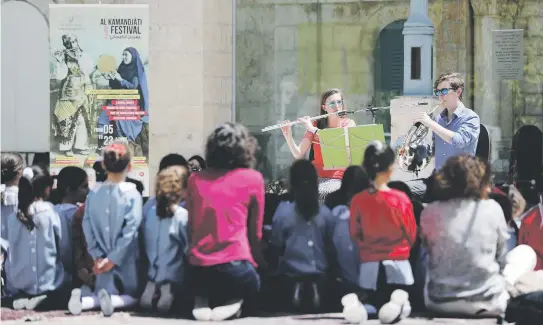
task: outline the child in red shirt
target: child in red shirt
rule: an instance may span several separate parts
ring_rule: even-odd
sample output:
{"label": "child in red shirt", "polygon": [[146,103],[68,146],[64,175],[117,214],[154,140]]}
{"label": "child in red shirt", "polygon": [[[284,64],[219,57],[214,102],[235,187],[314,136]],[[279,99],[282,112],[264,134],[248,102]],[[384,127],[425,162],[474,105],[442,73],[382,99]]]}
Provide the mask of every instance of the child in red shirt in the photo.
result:
{"label": "child in red shirt", "polygon": [[523,217],[519,233],[519,245],[524,244],[533,248],[537,256],[537,263],[534,271],[543,270],[543,207],[541,203],[530,209]]}
{"label": "child in red shirt", "polygon": [[359,286],[370,292],[370,301],[377,309],[383,307],[379,317],[394,318],[400,317],[403,308],[388,308],[392,306],[386,303],[395,289],[404,289],[414,283],[412,271],[409,261],[409,253],[416,236],[416,224],[412,204],[408,196],[404,193],[394,189],[390,189],[387,185],[392,174],[395,157],[394,150],[380,142],[374,141],[368,146],[365,152],[363,165],[372,183],[372,187],[354,196],[350,206],[350,234],[353,241],[358,247],[360,255],[360,271]]}
{"label": "child in red shirt", "polygon": [[246,306],[254,302],[260,290],[260,277],[256,270],[257,266],[266,268],[266,262],[263,257],[260,244],[262,232],[264,209],[264,180],[262,175],[252,168],[255,164],[256,141],[241,124],[227,122],[217,127],[208,138],[206,146],[206,169],[191,174],[188,181],[186,200],[186,208],[188,212],[188,229],[190,240],[187,257],[193,273],[190,278],[195,300],[193,315],[196,320],[205,321],[220,321],[240,315],[242,304]]}

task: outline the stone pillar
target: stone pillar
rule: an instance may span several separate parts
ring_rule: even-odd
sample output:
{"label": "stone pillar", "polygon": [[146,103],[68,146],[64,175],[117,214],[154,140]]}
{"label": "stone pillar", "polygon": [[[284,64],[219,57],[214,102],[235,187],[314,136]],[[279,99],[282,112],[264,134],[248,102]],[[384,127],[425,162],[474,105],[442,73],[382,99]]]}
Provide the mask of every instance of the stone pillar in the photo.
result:
{"label": "stone pillar", "polygon": [[[433,74],[432,70],[433,58],[433,43],[434,29],[433,24],[428,15],[428,0],[411,0],[409,17],[404,25],[403,33],[404,37],[404,72],[403,95],[392,100],[390,105],[391,127],[391,144],[394,146],[401,137],[405,137],[408,131],[413,125],[412,117],[415,112],[428,112],[436,106],[436,102],[432,95],[433,85]],[[412,48],[420,48],[420,75],[413,79],[411,73]],[[395,180],[407,181],[417,177],[414,173],[410,173],[404,172],[398,168],[395,168],[392,178]],[[433,159],[426,168],[419,173],[418,177],[427,177],[430,175],[434,168]],[[428,132],[427,140],[431,141],[432,133]]]}
{"label": "stone pillar", "polygon": [[[410,13],[403,30],[404,40],[404,73],[403,94],[407,96],[424,96],[431,95],[433,86],[432,75],[433,40],[434,28],[432,23],[428,15],[428,0],[411,0],[410,5]],[[412,58],[414,48],[420,48],[420,76],[412,76]]]}
{"label": "stone pillar", "polygon": [[492,44],[492,30],[501,29],[500,9],[500,0],[471,0],[474,14],[474,105],[473,109],[477,112],[480,117],[483,124],[492,127],[498,127],[500,115],[500,82],[496,77],[493,69]]}
{"label": "stone pillar", "polygon": [[499,152],[504,140],[510,140],[512,136],[514,119],[513,112],[510,83],[498,79],[495,73],[493,65],[492,30],[507,29],[513,28],[512,22],[516,19],[518,3],[498,0],[471,0],[474,16],[474,87],[473,91],[474,97],[474,109],[481,118],[481,123],[485,125],[491,134],[492,149],[491,160],[499,159]]}
{"label": "stone pillar", "polygon": [[232,63],[232,0],[203,0],[194,2],[187,0],[148,0],[151,20],[150,51],[151,67],[149,71],[150,97],[152,107],[150,122],[150,187],[154,188],[154,180],[160,159],[166,154],[176,152],[188,158],[192,155],[204,153],[204,144],[209,133],[216,125],[232,119],[232,82],[233,78]]}

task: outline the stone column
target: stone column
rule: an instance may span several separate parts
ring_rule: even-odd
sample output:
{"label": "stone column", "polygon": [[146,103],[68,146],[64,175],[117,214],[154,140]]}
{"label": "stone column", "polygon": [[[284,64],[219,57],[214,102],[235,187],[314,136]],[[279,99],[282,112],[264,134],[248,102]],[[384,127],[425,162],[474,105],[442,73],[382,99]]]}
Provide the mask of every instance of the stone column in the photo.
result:
{"label": "stone column", "polygon": [[513,110],[511,96],[511,90],[508,82],[499,80],[495,73],[493,63],[492,30],[509,29],[513,27],[512,23],[515,18],[517,4],[500,0],[471,0],[474,14],[474,87],[473,91],[474,97],[474,109],[481,118],[481,123],[485,125],[491,134],[492,147],[491,160],[499,159],[499,153],[504,137],[511,138],[513,129]]}
{"label": "stone column", "polygon": [[231,120],[232,112],[232,17],[232,0],[203,0],[194,2],[187,0],[148,0],[151,20],[150,55],[151,67],[149,71],[150,97],[152,107],[150,125],[150,181],[151,193],[154,186],[154,180],[160,159],[166,154],[176,151],[187,158],[194,154],[203,154],[205,141],[211,130],[219,124]]}
{"label": "stone column", "polygon": [[[428,15],[428,0],[411,0],[410,5],[410,13],[403,30],[404,40],[404,79],[403,94],[406,96],[426,96],[432,94],[432,64],[434,27]],[[412,48],[420,48],[420,78],[416,79],[412,79],[411,72]]]}
{"label": "stone column", "polygon": [[[428,15],[428,0],[411,0],[409,17],[404,25],[403,33],[404,37],[404,78],[403,95],[392,100],[390,105],[391,125],[391,143],[393,147],[398,144],[398,139],[405,136],[409,130],[413,125],[412,117],[415,112],[427,112],[436,106],[436,102],[432,95],[433,85],[432,74],[434,30],[433,24]],[[416,79],[412,79],[411,72],[411,62],[412,48],[420,46],[420,78]],[[407,181],[417,177],[414,173],[410,173],[404,172],[398,168],[395,168],[392,178],[395,180]],[[418,177],[427,177],[429,176],[434,168],[433,160],[424,170],[419,173]],[[428,131],[427,140],[431,141],[432,133]]]}
{"label": "stone column", "polygon": [[499,0],[471,0],[474,14],[474,88],[474,105],[473,109],[479,114],[482,123],[490,127],[498,127],[500,114],[499,106],[500,90],[500,84],[494,73],[492,51],[492,30],[501,29],[500,16]]}

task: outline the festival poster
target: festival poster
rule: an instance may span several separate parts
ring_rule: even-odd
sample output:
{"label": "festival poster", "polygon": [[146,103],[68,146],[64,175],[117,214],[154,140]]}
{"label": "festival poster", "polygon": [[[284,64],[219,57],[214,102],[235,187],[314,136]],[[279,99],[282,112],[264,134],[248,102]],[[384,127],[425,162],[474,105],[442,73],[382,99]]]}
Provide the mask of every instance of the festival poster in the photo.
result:
{"label": "festival poster", "polygon": [[50,5],[50,86],[51,106],[50,165],[52,174],[57,174],[59,170],[66,166],[78,166],[88,170],[101,157],[103,147],[114,141],[125,141],[133,154],[132,170],[128,176],[144,183],[145,188],[144,195],[148,197],[149,181],[149,94],[148,83],[149,31],[149,13],[147,5]]}

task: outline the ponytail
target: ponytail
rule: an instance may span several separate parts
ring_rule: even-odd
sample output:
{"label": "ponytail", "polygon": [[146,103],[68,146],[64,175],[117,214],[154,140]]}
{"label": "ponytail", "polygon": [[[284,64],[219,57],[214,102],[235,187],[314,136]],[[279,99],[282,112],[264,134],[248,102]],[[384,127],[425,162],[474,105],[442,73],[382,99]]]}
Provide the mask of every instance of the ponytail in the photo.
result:
{"label": "ponytail", "polygon": [[315,168],[311,162],[307,160],[298,160],[290,167],[290,191],[292,194],[296,209],[302,216],[307,221],[311,220],[319,211],[320,207],[318,188],[318,177]]}
{"label": "ponytail", "polygon": [[367,176],[368,182],[368,186],[367,188],[368,192],[372,194],[376,193],[377,189],[375,185],[376,172],[369,172],[367,168],[363,166],[362,168],[364,172]]}
{"label": "ponytail", "polygon": [[[1,162],[1,176],[0,178],[1,184],[7,184],[15,181],[24,168],[24,160],[21,155],[14,153],[2,153],[0,158]],[[0,199],[3,204],[5,197],[4,188],[0,193]]]}
{"label": "ponytail", "polygon": [[35,228],[35,224],[29,211],[30,205],[34,202],[32,181],[25,177],[22,177],[19,182],[18,202],[17,217],[18,220],[25,225],[28,230],[31,231]]}
{"label": "ponytail", "polygon": [[156,197],[156,213],[159,218],[169,218],[173,216],[174,212],[173,205],[172,205],[167,197],[163,195],[161,195]]}
{"label": "ponytail", "polygon": [[173,165],[159,172],[156,183],[156,214],[160,219],[172,217],[175,214],[176,206],[183,200],[188,176],[188,169],[182,166]]}
{"label": "ponytail", "polygon": [[121,173],[125,171],[129,165],[131,160],[131,154],[128,147],[125,143],[118,141],[110,144],[104,148],[103,159],[104,168],[107,172],[114,173]]}
{"label": "ponytail", "polygon": [[22,171],[25,165],[24,160],[21,155],[14,153],[2,153],[0,158],[1,162],[1,184],[6,184],[14,181],[19,175]]}
{"label": "ponytail", "polygon": [[376,190],[374,182],[378,174],[382,172],[387,171],[394,162],[396,157],[394,151],[387,145],[379,141],[372,141],[367,147],[364,154],[364,160],[362,166],[367,174],[370,181],[370,193],[374,193]]}
{"label": "ponytail", "polygon": [[53,182],[47,171],[38,166],[33,166],[28,171],[27,176],[23,177],[19,180],[18,205],[17,212],[17,219],[31,232],[36,226],[33,220],[34,212],[30,207],[33,202],[37,199],[46,199],[47,188],[51,188]]}

